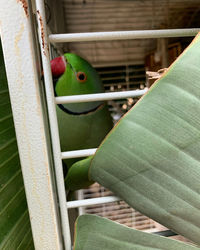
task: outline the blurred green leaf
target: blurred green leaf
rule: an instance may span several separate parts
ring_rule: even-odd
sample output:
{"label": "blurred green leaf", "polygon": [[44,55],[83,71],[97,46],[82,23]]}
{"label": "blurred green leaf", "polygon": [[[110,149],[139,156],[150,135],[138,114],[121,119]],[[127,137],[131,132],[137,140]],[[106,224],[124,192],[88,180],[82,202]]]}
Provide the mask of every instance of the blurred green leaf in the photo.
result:
{"label": "blurred green leaf", "polygon": [[123,226],[110,220],[93,215],[81,215],[77,220],[76,225],[76,229],[74,246],[74,250],[137,250],[148,250],[152,249],[169,250],[194,250],[199,248],[191,246],[181,242],[164,237],[143,232]]}

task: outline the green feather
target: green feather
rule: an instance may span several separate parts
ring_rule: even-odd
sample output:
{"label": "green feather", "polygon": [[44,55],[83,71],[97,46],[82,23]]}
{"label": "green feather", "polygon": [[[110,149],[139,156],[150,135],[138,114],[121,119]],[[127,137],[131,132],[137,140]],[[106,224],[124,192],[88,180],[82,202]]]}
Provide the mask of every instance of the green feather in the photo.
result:
{"label": "green feather", "polygon": [[[77,150],[81,149],[94,148],[98,147],[101,142],[113,126],[112,120],[106,103],[102,102],[91,102],[87,103],[66,104],[57,106],[57,112],[59,131],[60,135],[61,149],[63,151]],[[90,94],[103,92],[103,85],[95,69],[84,59],[74,54],[67,53],[63,56],[66,60],[66,69],[63,75],[58,80],[55,87],[56,96],[63,96],[85,94]],[[79,72],[85,73],[86,80],[83,82],[76,78]],[[70,166],[79,159],[70,159],[64,161],[69,168]],[[71,114],[62,109],[66,109],[73,113]],[[79,113],[81,114],[72,114],[74,113]]]}
{"label": "green feather", "polygon": [[[67,66],[66,64],[66,69],[63,75],[61,76],[56,84],[56,88],[55,88],[57,97],[58,96],[64,96],[84,94],[90,94],[99,93],[103,92],[103,86],[98,74],[96,71],[87,61],[80,57],[74,54],[68,53],[67,52],[64,56],[66,60]],[[99,106],[102,102],[88,102],[86,103],[64,104],[63,106],[73,112],[83,112],[94,109],[95,108]],[[80,81],[77,78],[77,74],[82,71],[85,75],[86,79],[84,82]]]}
{"label": "green feather", "polygon": [[90,164],[92,157],[89,157],[85,159],[77,162],[70,168],[67,176],[65,182],[66,180],[66,189],[74,191],[83,188],[85,188],[89,186],[95,182],[88,179],[88,172]]}

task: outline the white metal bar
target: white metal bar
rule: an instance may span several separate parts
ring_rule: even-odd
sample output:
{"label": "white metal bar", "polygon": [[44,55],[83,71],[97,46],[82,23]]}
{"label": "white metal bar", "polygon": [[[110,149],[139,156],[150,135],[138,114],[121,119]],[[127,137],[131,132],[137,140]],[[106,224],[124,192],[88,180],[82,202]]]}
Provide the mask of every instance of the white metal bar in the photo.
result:
{"label": "white metal bar", "polygon": [[[84,192],[82,188],[80,191],[79,189],[76,193],[77,195],[77,199],[80,200],[84,199]],[[83,207],[78,207],[78,214],[81,215],[85,214],[85,208]]]}
{"label": "white metal bar", "polygon": [[103,101],[115,99],[120,99],[132,97],[138,97],[144,95],[148,90],[148,88],[144,88],[146,89],[140,90],[127,91],[113,92],[108,93],[90,94],[79,95],[67,96],[55,97],[55,100],[56,104],[75,103],[86,102],[99,101]]}
{"label": "white metal bar", "polygon": [[108,197],[103,197],[87,199],[72,201],[67,202],[66,206],[67,206],[68,209],[74,208],[81,207],[91,206],[101,204],[114,202],[122,200],[118,197],[114,196],[106,196]]}
{"label": "white metal bar", "polygon": [[50,42],[55,43],[71,42],[92,41],[96,41],[115,40],[136,39],[158,38],[177,37],[186,37],[195,36],[200,30],[200,28],[191,28],[189,29],[172,29],[150,30],[146,30],[128,31],[124,31],[102,32],[95,32],[81,33],[59,34],[51,34],[49,37]]}
{"label": "white metal bar", "polygon": [[61,158],[64,159],[77,158],[90,156],[94,155],[97,149],[98,148],[94,148],[92,149],[88,149],[78,150],[70,151],[62,152],[61,154]]}
{"label": "white metal bar", "polygon": [[49,153],[45,129],[45,125],[43,117],[43,111],[40,96],[40,87],[38,68],[36,64],[36,54],[34,43],[35,41],[32,36],[33,33],[31,21],[31,16],[29,12],[29,1],[1,0],[0,17],[0,28],[7,74],[9,89],[16,132],[18,146],[27,200],[35,249],[62,249],[61,230],[57,211],[58,207],[52,181],[51,164],[49,158]]}
{"label": "white metal bar", "polygon": [[71,240],[70,229],[69,224],[68,213],[66,209],[66,197],[63,171],[61,158],[60,156],[61,152],[59,136],[57,120],[55,104],[53,85],[51,73],[50,61],[49,54],[49,45],[47,33],[46,21],[44,4],[44,0],[35,0],[36,6],[37,17],[38,27],[38,36],[39,34],[41,52],[43,68],[46,93],[47,103],[48,108],[50,125],[52,144],[55,167],[55,170],[57,182],[56,181],[57,186],[59,201],[60,210],[61,216],[61,220],[65,249],[67,250],[71,250]]}

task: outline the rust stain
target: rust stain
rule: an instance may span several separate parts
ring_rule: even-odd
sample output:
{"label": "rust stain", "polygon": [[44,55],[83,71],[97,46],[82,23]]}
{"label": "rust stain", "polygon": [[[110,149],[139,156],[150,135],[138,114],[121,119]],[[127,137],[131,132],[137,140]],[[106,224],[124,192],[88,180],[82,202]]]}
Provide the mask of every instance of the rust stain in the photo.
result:
{"label": "rust stain", "polygon": [[[37,204],[39,208],[41,214],[45,213],[40,196],[39,191],[38,193],[37,179],[37,175],[34,166],[32,152],[31,140],[32,140],[29,135],[30,132],[27,130],[29,129],[27,123],[28,121],[26,115],[26,107],[27,103],[24,98],[21,104],[21,112],[22,114],[21,125],[23,128],[24,137],[26,141],[27,154],[26,156],[29,163],[29,168],[31,172],[32,177],[31,179],[33,183],[32,184],[32,193],[31,191],[32,196],[34,196],[37,201]],[[19,89],[23,87],[24,81],[24,77],[22,73],[23,72],[21,51],[20,48],[19,43],[22,39],[23,34],[24,30],[24,26],[23,23],[22,23],[18,32],[16,36],[15,37],[15,44],[14,42],[15,50],[15,54],[17,58],[17,63],[16,65],[18,74],[16,82],[19,86]],[[43,237],[45,233],[45,225],[44,216],[41,216],[40,233],[40,242],[42,246],[43,244]],[[37,220],[35,214],[31,216],[33,221]],[[22,158],[24,157],[23,155]]]}
{"label": "rust stain", "polygon": [[48,51],[48,48],[45,42],[45,38],[44,29],[43,20],[39,10],[37,10],[37,13],[39,17],[39,20],[41,28],[40,33],[41,31],[41,36],[42,44],[43,52],[45,56],[47,55],[46,51]]}
{"label": "rust stain", "polygon": [[18,65],[17,63],[18,70],[18,74],[19,74],[17,79],[17,83],[19,83],[19,86],[22,87],[23,83],[22,78],[23,80],[24,75],[23,77],[22,71],[23,73],[22,68],[22,62],[20,54],[19,41],[21,40],[24,30],[24,26],[22,23],[19,31],[15,38],[15,53],[18,59]]}
{"label": "rust stain", "polygon": [[[43,240],[43,236],[45,232],[45,223],[43,214],[45,213],[40,196],[39,192],[38,191],[37,178],[37,174],[34,168],[33,158],[32,151],[31,139],[29,135],[30,134],[29,129],[27,123],[26,111],[25,108],[27,104],[26,103],[24,99],[23,102],[23,103],[21,108],[23,117],[21,122],[22,122],[23,129],[24,133],[24,137],[26,140],[27,156],[29,164],[29,168],[31,172],[32,176],[31,180],[32,182],[32,190],[31,195],[34,196],[37,201],[37,205],[38,205],[41,216],[40,218],[41,220],[40,227],[37,229],[40,230],[40,237],[39,235],[40,240],[40,244],[42,245],[44,244]],[[31,214],[31,220],[37,220],[37,219],[34,213],[32,216]]]}
{"label": "rust stain", "polygon": [[[39,135],[41,135],[42,140],[42,144],[41,144],[44,158],[43,159],[43,163],[46,170],[47,184],[48,182],[47,186],[48,192],[50,196],[51,197],[54,197],[54,194],[52,192],[52,186],[49,169],[48,167],[49,163],[49,161],[48,156],[47,158],[48,153],[46,149],[46,138],[44,132],[43,121],[44,123],[43,116],[43,115],[40,108],[41,104],[41,100],[39,95],[37,93],[36,98],[37,107],[35,107],[35,111],[37,112],[37,115],[40,120],[40,131]],[[49,205],[51,207],[49,210],[51,214],[51,217],[53,217],[52,223],[54,224],[55,235],[57,240],[55,241],[58,242],[59,242],[59,235],[56,228],[56,219],[54,215],[55,211],[55,206],[53,202],[51,202],[51,198],[50,197],[49,202],[50,200]],[[32,192],[35,196],[38,201],[38,203],[40,206],[41,211],[43,212],[43,208],[38,195],[37,194],[36,188],[34,187],[33,191]],[[43,237],[44,233],[45,235],[44,221],[44,219],[41,224],[41,235],[40,239],[42,243]],[[34,81],[35,85],[35,88],[38,89],[38,86],[37,81]],[[34,171],[34,169],[30,169],[33,171],[31,171],[34,176],[35,177],[36,175]],[[36,186],[37,184],[35,180],[32,182],[36,185],[33,185]],[[31,46],[31,54],[33,54],[33,49]],[[31,218],[32,221],[33,217],[33,215]],[[55,248],[58,249],[59,247]]]}
{"label": "rust stain", "polygon": [[[31,188],[31,194],[37,202],[38,209],[41,215],[40,220],[40,225],[39,227],[40,233],[39,239],[42,249],[45,244],[44,239],[46,222],[45,221],[45,209],[47,209],[43,206],[43,202],[41,197],[39,191],[37,180],[38,179],[37,172],[34,168],[34,164],[32,144],[32,138],[29,136],[30,132],[28,121],[26,114],[27,110],[26,111],[27,102],[25,98],[24,98],[21,104],[21,114],[22,112],[21,126],[23,129],[24,136],[22,141],[26,139],[26,143],[27,155],[21,157],[23,158],[25,157],[29,164],[28,168],[31,173],[31,179],[32,183]],[[16,65],[18,74],[16,82],[19,86],[19,89],[23,87],[24,80],[23,79],[24,77],[22,68],[22,62],[21,49],[20,44],[23,38],[24,28],[23,22],[19,27],[19,29],[15,37],[14,46],[15,50],[15,54],[17,58],[17,63]],[[51,189],[51,183],[50,174],[48,170],[48,163],[47,152],[45,146],[46,143],[45,136],[42,130],[42,122],[43,124],[42,114],[39,109],[40,103],[40,99],[39,95],[36,95],[37,101],[36,100],[37,106],[35,110],[35,106],[31,111],[34,113],[36,112],[40,119],[40,128],[41,132],[40,134],[42,138],[42,147],[44,158],[43,165],[46,170],[47,180],[48,184],[47,185],[49,196],[53,196]],[[53,218],[54,209],[54,203],[52,203],[50,198],[49,204],[51,208],[51,214]],[[37,219],[35,213],[31,214],[31,220],[34,224]],[[54,226],[54,230],[56,230],[56,221],[57,220],[53,219]],[[31,46],[31,52],[33,52]],[[56,231],[56,236],[58,236]],[[46,175],[45,178],[46,180]]]}
{"label": "rust stain", "polygon": [[19,41],[21,40],[24,29],[24,25],[22,23],[18,34],[16,35],[15,40],[15,47],[18,55],[20,52],[18,45]]}
{"label": "rust stain", "polygon": [[26,17],[29,17],[28,9],[28,5],[26,1],[27,0],[18,0],[16,1],[21,3],[25,13]]}

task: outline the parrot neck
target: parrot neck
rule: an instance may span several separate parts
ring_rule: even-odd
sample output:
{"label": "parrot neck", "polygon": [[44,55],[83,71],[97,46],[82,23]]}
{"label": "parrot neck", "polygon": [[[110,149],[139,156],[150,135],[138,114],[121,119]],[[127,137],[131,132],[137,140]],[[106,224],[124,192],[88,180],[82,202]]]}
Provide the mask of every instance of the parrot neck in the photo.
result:
{"label": "parrot neck", "polygon": [[61,104],[58,104],[58,107],[65,112],[72,115],[86,115],[90,113],[94,112],[98,109],[104,105],[104,103],[99,104],[97,107],[96,107],[92,109],[86,111],[80,112],[75,112],[71,111]]}

